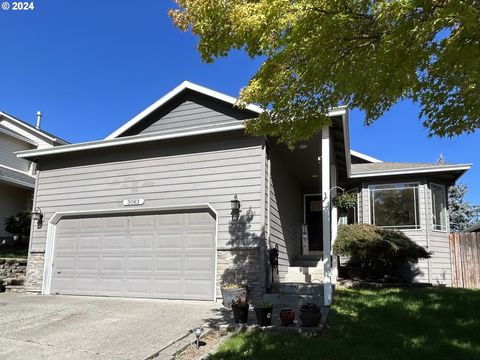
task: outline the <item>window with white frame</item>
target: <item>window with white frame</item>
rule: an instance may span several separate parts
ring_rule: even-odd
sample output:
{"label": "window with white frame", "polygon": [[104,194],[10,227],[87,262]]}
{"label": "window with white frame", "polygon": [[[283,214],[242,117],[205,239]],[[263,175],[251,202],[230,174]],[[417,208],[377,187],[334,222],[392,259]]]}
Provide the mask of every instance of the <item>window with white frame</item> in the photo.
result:
{"label": "window with white frame", "polygon": [[432,208],[433,226],[433,230],[446,231],[447,229],[447,220],[446,215],[447,217],[446,204],[446,195],[445,186],[431,183]]}
{"label": "window with white frame", "polygon": [[419,183],[398,183],[396,184],[391,184],[373,185],[369,186],[370,208],[370,216],[371,224],[382,227],[404,229],[420,229],[419,200]]}

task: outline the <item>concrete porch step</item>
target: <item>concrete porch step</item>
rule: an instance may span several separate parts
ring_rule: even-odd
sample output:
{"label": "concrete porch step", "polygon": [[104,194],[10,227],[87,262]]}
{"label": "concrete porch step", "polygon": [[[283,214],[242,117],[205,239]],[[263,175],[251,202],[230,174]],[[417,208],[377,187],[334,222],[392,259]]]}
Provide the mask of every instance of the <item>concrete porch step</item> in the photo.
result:
{"label": "concrete porch step", "polygon": [[288,267],[288,271],[285,277],[285,282],[308,283],[319,283],[323,282],[324,273],[323,270],[323,266],[315,267],[296,266]]}
{"label": "concrete porch step", "polygon": [[323,296],[317,295],[301,295],[291,294],[273,293],[268,294],[263,294],[263,301],[270,303],[275,307],[282,308],[290,308],[299,309],[303,304],[308,303],[314,303],[319,306],[323,306]]}
{"label": "concrete porch step", "polygon": [[26,291],[25,287],[22,285],[9,285],[5,286],[5,292],[8,293],[25,293]]}
{"label": "concrete porch step", "polygon": [[272,292],[275,293],[283,294],[306,295],[312,295],[323,296],[324,287],[323,284],[301,283],[292,282],[290,283],[280,283],[272,284]]}
{"label": "concrete porch step", "polygon": [[295,258],[295,260],[299,260],[299,261],[303,260],[310,261],[319,261],[323,259],[323,256],[321,255],[296,255]]}

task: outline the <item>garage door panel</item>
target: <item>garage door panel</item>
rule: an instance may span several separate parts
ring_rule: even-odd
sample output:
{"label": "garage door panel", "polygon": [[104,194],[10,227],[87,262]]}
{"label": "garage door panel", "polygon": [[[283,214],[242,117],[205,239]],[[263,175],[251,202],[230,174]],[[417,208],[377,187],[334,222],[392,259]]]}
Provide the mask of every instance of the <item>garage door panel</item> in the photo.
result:
{"label": "garage door panel", "polygon": [[192,234],[186,234],[185,239],[185,248],[188,250],[206,249],[208,250],[212,249],[213,246],[214,248],[214,236],[211,235],[213,234],[207,233],[196,233]]}
{"label": "garage door panel", "polygon": [[142,278],[128,278],[126,281],[126,289],[128,293],[142,295],[146,295],[151,293],[151,289],[153,288],[153,279],[152,279],[148,277],[144,277]]}
{"label": "garage door panel", "polygon": [[127,243],[128,245],[127,244],[128,249],[135,250],[152,250],[153,248],[153,243],[154,237],[152,233],[139,234],[131,233],[130,234],[129,239]]}
{"label": "garage door panel", "polygon": [[62,242],[58,242],[55,247],[56,247],[57,251],[67,250],[75,250],[77,247],[77,238],[74,236],[62,236]]}
{"label": "garage door panel", "polygon": [[182,268],[182,257],[180,256],[157,256],[155,260],[155,272],[170,271],[168,272],[176,271],[180,271]]}
{"label": "garage door panel", "polygon": [[75,290],[81,292],[90,292],[94,294],[97,292],[98,280],[96,276],[87,276],[83,275],[81,276],[77,276],[75,280]]}
{"label": "garage door panel", "polygon": [[54,268],[51,288],[52,293],[166,298],[179,299],[212,300],[213,296],[215,273],[215,221],[208,212],[195,212],[193,213],[182,213],[121,216],[107,216],[95,218],[63,219],[58,222],[54,250]]}
{"label": "garage door panel", "polygon": [[153,266],[153,260],[151,256],[129,256],[127,260],[127,272],[152,272]]}
{"label": "garage door panel", "polygon": [[167,226],[183,227],[184,221],[184,215],[186,214],[177,213],[173,213],[171,214],[162,214],[162,215],[158,217],[158,223],[159,227],[169,227]]}
{"label": "garage door panel", "polygon": [[120,234],[116,235],[105,234],[103,237],[103,246],[104,250],[125,250],[125,244],[124,239],[125,235],[124,234]]}
{"label": "garage door panel", "polygon": [[157,236],[154,240],[154,247],[157,249],[181,250],[183,246],[182,243],[183,241],[182,234],[174,233],[165,233],[159,232],[158,231]]}
{"label": "garage door panel", "polygon": [[102,259],[101,263],[102,267],[102,272],[112,272],[123,273],[125,270],[125,257],[123,256],[119,256],[115,257],[111,256],[103,256]]}
{"label": "garage door panel", "polygon": [[104,218],[104,229],[108,230],[119,231],[126,231],[128,228],[128,217],[112,216]]}
{"label": "garage door panel", "polygon": [[212,260],[214,260],[210,257],[204,256],[186,256],[185,259],[185,268],[190,270],[188,271],[205,271],[209,272],[213,265]]}
{"label": "garage door panel", "polygon": [[199,295],[203,295],[203,297],[212,297],[213,295],[212,290],[211,292],[212,286],[212,281],[204,280],[206,281],[198,281],[186,280],[185,283],[185,297],[188,298],[193,299]]}
{"label": "garage door panel", "polygon": [[81,272],[87,271],[89,272],[93,272],[97,273],[100,269],[100,257],[96,256],[78,256],[77,259],[76,263],[77,263],[76,269]]}
{"label": "garage door panel", "polygon": [[101,236],[99,236],[97,232],[94,236],[89,234],[87,236],[83,236],[78,238],[78,244],[77,246],[80,252],[81,250],[87,251],[91,250],[96,251],[100,250],[102,247],[103,240]]}
{"label": "garage door panel", "polygon": [[99,277],[98,285],[99,289],[102,289],[102,292],[108,295],[122,295],[124,292],[124,280],[123,278],[108,276],[102,275],[104,276]]}

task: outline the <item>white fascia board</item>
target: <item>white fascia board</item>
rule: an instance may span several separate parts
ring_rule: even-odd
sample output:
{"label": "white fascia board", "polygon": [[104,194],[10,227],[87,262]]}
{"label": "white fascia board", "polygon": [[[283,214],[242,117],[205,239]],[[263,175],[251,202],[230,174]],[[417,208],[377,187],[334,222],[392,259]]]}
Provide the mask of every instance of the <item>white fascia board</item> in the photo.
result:
{"label": "white fascia board", "polygon": [[17,119],[12,116],[0,111],[0,115],[3,116],[9,120],[22,127],[25,128],[34,133],[38,136],[42,138],[45,138],[53,142],[56,142],[64,145],[69,144],[66,142],[58,138],[50,136],[41,131],[40,131],[33,126],[29,124],[23,122]]}
{"label": "white fascia board", "polygon": [[357,173],[350,175],[350,178],[354,178],[373,177],[381,176],[414,174],[427,173],[445,172],[454,171],[460,171],[465,172],[471,168],[472,164],[459,164],[457,165],[453,165],[441,167],[435,166],[419,168],[408,168],[400,170],[392,170],[372,171]]}
{"label": "white fascia board", "polygon": [[383,161],[370,156],[354,150],[350,150],[351,155],[352,155],[361,159],[374,163],[379,163],[383,162]]}
{"label": "white fascia board", "polygon": [[109,140],[102,140],[90,142],[53,147],[53,148],[33,150],[21,151],[14,153],[20,158],[27,158],[73,152],[85,150],[89,150],[127,145],[155,141],[179,138],[216,133],[239,130],[245,129],[243,124],[241,124],[219,128],[214,128],[178,133],[161,134],[145,137],[134,137],[136,136],[129,137],[117,138]]}
{"label": "white fascia board", "polygon": [[[166,103],[171,100],[183,91],[187,89],[203,94],[234,105],[238,104],[238,99],[233,97],[207,88],[187,81],[184,81],[179,85],[141,112],[105,138],[106,140],[115,138],[139,122],[144,118]],[[251,104],[247,104],[245,108],[258,114],[260,114],[263,110],[258,106]]]}

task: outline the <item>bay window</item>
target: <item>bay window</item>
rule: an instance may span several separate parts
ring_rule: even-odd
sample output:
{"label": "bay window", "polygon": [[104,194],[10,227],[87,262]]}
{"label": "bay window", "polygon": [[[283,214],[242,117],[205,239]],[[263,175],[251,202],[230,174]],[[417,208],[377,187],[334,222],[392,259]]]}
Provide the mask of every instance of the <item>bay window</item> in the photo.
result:
{"label": "bay window", "polygon": [[381,227],[389,228],[408,229],[420,229],[419,198],[419,183],[398,183],[396,184],[391,184],[373,185],[369,186],[370,206],[370,214],[371,224]]}

